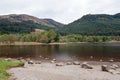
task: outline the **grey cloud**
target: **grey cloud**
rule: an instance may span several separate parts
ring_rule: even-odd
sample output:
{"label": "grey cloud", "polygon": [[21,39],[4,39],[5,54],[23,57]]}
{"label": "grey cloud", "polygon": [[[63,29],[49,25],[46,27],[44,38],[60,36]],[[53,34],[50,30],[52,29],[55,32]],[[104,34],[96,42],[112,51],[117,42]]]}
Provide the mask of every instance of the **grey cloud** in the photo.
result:
{"label": "grey cloud", "polygon": [[28,14],[41,18],[51,18],[64,23],[69,23],[77,19],[86,14],[92,13],[93,14],[97,14],[95,13],[99,14],[103,13],[108,14],[114,14],[120,12],[120,6],[119,8],[120,4],[119,5],[120,1],[120,0],[8,0],[10,1],[6,0],[1,0],[0,3],[0,11],[1,9],[0,13],[1,15],[8,14]]}

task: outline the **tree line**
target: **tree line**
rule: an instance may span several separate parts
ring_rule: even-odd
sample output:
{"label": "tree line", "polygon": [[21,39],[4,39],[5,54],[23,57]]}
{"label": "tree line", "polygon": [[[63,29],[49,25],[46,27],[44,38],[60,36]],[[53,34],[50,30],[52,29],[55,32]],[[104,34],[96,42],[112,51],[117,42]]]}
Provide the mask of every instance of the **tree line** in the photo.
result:
{"label": "tree line", "polygon": [[16,42],[35,42],[46,43],[50,43],[59,41],[58,34],[56,34],[56,32],[52,30],[48,30],[50,31],[46,31],[38,33],[22,34],[6,34],[0,35],[0,43],[9,44],[14,44]]}
{"label": "tree line", "polygon": [[46,43],[61,42],[106,42],[114,40],[115,41],[120,41],[120,37],[118,36],[85,36],[78,34],[74,34],[62,36],[59,34],[58,34],[53,30],[48,30],[50,31],[46,31],[37,33],[23,34],[6,34],[0,35],[0,43],[10,44],[10,45],[15,43],[16,42],[35,42]]}

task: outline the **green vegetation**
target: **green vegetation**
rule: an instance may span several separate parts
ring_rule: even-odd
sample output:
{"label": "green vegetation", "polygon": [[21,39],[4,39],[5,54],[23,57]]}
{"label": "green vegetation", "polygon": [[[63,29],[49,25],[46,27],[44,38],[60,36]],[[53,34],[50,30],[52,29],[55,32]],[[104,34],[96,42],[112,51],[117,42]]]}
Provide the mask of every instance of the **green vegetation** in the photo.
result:
{"label": "green vegetation", "polygon": [[101,14],[97,15],[93,15],[89,14],[90,15],[86,15],[82,17],[82,18],[75,21],[67,25],[59,30],[58,31],[59,33],[63,35],[74,34],[86,35],[93,36],[120,36],[120,14],[112,15]]}
{"label": "green vegetation", "polygon": [[4,22],[0,21],[0,34],[9,34],[22,33],[29,33],[34,31],[34,29],[37,29],[35,28],[40,29],[47,30],[54,29],[56,28],[46,26],[44,25],[38,24],[31,21],[24,21],[19,23],[17,22],[7,22],[9,21],[6,22],[2,21]]}
{"label": "green vegetation", "polygon": [[22,62],[14,61],[0,60],[0,80],[10,80],[8,78],[10,74],[6,72],[6,69],[13,67],[23,66],[25,64]]}
{"label": "green vegetation", "polygon": [[61,36],[60,38],[60,42],[107,42],[111,40],[111,37],[107,36],[84,36],[77,34],[71,34],[73,35]]}
{"label": "green vegetation", "polygon": [[0,35],[0,42],[1,44],[14,45],[15,42],[31,42],[46,43],[61,42],[103,42],[116,41],[120,41],[120,37],[118,36],[89,36],[77,34],[73,34],[62,36],[59,34],[57,34],[54,30],[50,30],[48,31],[40,32],[28,34],[8,34]]}
{"label": "green vegetation", "polygon": [[51,30],[42,32],[37,33],[25,34],[8,34],[0,35],[0,42],[4,44],[12,45],[16,42],[34,42],[47,43],[55,42],[59,41],[59,37],[58,33],[57,35],[55,31]]}
{"label": "green vegetation", "polygon": [[56,42],[57,40],[56,41],[57,36],[56,32],[52,30],[48,30],[50,31],[46,31],[39,33],[32,34],[28,34],[22,35],[19,39],[19,41],[26,42],[36,42],[47,43]]}

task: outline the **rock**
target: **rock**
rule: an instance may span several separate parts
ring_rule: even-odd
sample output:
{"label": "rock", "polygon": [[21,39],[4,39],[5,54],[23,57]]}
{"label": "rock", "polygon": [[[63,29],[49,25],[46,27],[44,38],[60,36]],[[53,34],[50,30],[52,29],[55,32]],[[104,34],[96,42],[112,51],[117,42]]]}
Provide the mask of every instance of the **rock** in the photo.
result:
{"label": "rock", "polygon": [[51,61],[51,63],[55,63],[55,61]]}
{"label": "rock", "polygon": [[12,58],[7,58],[3,60],[9,61],[12,61]]}
{"label": "rock", "polygon": [[86,63],[88,62],[83,62],[85,63],[82,63],[81,67],[87,69],[93,69],[93,67],[88,64]]}
{"label": "rock", "polygon": [[27,64],[33,64],[35,63],[31,60],[27,62],[29,63]]}
{"label": "rock", "polygon": [[[116,74],[120,74],[120,71],[116,71],[118,70],[115,68],[116,67],[105,65],[100,66],[102,67],[102,71],[111,72],[109,73]],[[115,66],[117,67],[118,66],[114,65]]]}
{"label": "rock", "polygon": [[109,72],[113,74],[115,74],[115,70],[111,69],[107,72]]}
{"label": "rock", "polygon": [[22,59],[18,61],[25,62],[27,61],[25,59]]}
{"label": "rock", "polygon": [[27,57],[26,61],[30,61],[32,59],[28,58]]}
{"label": "rock", "polygon": [[56,59],[53,59],[53,61],[56,61]]}
{"label": "rock", "polygon": [[120,71],[115,70],[111,69],[108,71],[112,74],[120,74]]}
{"label": "rock", "polygon": [[39,57],[42,58],[41,54]]}
{"label": "rock", "polygon": [[114,60],[112,59],[110,59],[109,62],[114,62]]}
{"label": "rock", "polygon": [[93,59],[93,56],[90,56],[91,59]]}
{"label": "rock", "polygon": [[102,71],[110,72],[109,71],[110,67],[109,69],[108,65],[102,65],[101,67]]}
{"label": "rock", "polygon": [[23,60],[23,57],[19,57],[21,58],[17,58],[17,60]]}
{"label": "rock", "polygon": [[84,62],[81,64],[88,64],[88,62]]}
{"label": "rock", "polygon": [[67,62],[66,64],[68,65],[72,65],[72,62]]}
{"label": "rock", "polygon": [[115,69],[119,68],[119,66],[115,64],[112,64],[110,67],[109,65],[110,69],[117,70]]}
{"label": "rock", "polygon": [[41,64],[41,61],[36,61],[35,64]]}
{"label": "rock", "polygon": [[119,68],[119,66],[115,64],[110,65],[114,68]]}
{"label": "rock", "polygon": [[110,72],[108,71],[110,70],[115,70],[117,69],[112,66],[104,65],[101,66],[102,71]]}
{"label": "rock", "polygon": [[47,60],[50,58],[45,58]]}
{"label": "rock", "polygon": [[61,63],[56,63],[56,66],[63,66],[65,64]]}
{"label": "rock", "polygon": [[73,64],[76,65],[80,65],[80,62],[76,61],[74,61]]}
{"label": "rock", "polygon": [[115,74],[120,73],[118,71],[111,69],[108,71],[113,74]]}
{"label": "rock", "polygon": [[53,63],[57,62],[56,61],[56,59],[54,59],[50,62]]}
{"label": "rock", "polygon": [[101,62],[104,60],[100,59],[100,63]]}

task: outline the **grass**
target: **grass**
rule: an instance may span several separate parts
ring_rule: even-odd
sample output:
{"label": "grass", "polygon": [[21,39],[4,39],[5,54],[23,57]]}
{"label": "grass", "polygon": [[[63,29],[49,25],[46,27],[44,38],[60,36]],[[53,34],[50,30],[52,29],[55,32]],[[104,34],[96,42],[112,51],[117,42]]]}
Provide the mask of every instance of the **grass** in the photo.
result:
{"label": "grass", "polygon": [[0,60],[0,80],[10,80],[8,79],[10,75],[10,74],[6,72],[6,68],[7,69],[14,67],[23,66],[25,64],[23,62],[17,61],[10,61],[4,60]]}

